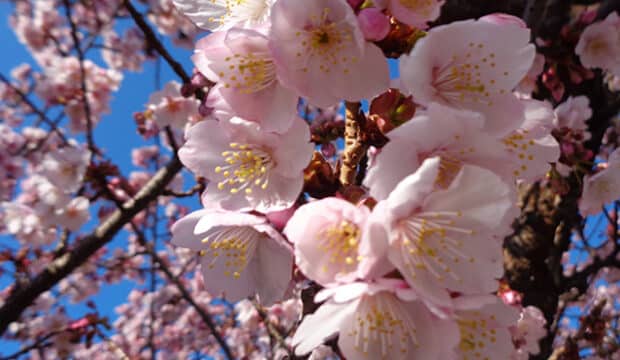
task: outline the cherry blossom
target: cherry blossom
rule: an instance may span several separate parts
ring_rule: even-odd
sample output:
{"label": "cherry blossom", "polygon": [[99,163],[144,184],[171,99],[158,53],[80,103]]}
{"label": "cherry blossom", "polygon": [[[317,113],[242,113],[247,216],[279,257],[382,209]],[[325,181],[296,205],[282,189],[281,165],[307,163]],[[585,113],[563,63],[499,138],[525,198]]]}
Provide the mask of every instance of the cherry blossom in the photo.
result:
{"label": "cherry blossom", "polygon": [[455,318],[459,328],[460,336],[460,342],[452,358],[457,359],[466,359],[471,357],[475,357],[493,359],[509,359],[515,351],[509,327],[513,325],[517,320],[518,316],[518,311],[510,306],[503,304],[499,299],[494,298],[494,300],[480,307],[479,303],[475,309],[469,308],[469,304],[463,305],[469,301],[462,301],[456,300],[459,310],[455,312]]}
{"label": "cherry blossom", "polygon": [[333,198],[328,198],[306,204],[298,209],[287,224],[284,233],[295,246],[295,263],[307,277],[323,285],[339,282],[350,282],[357,278],[364,278],[374,264],[371,259],[363,259],[361,242],[362,236],[370,210],[364,206],[356,206],[344,200]]}
{"label": "cherry blossom", "polygon": [[373,41],[379,41],[386,37],[390,30],[390,26],[389,17],[382,13],[383,12],[376,8],[367,8],[360,11],[357,17],[361,30],[366,40]]}
{"label": "cherry blossom", "polygon": [[594,68],[600,68],[611,71],[613,74],[620,75],[620,18],[616,12],[611,12],[603,21],[597,22],[590,25],[584,30],[575,49],[575,53],[579,56],[582,64],[587,67]]}
{"label": "cherry blossom", "polygon": [[[285,132],[291,126],[297,111],[297,95],[280,84],[276,76],[276,67],[268,46],[268,40],[266,36],[255,30],[233,28],[225,32],[217,32],[202,39],[196,45],[195,54],[192,58],[198,70],[209,79],[220,84],[213,92],[218,92],[227,105],[237,116],[260,123],[262,128],[267,131]],[[221,104],[213,107],[219,108]]]}
{"label": "cherry blossom", "polygon": [[85,197],[76,197],[69,202],[65,207],[56,211],[56,216],[58,220],[58,224],[72,231],[76,231],[90,219],[89,207],[90,203]]}
{"label": "cherry blossom", "polygon": [[[300,325],[293,339],[296,354],[301,355],[308,353],[325,341],[339,333],[338,345],[344,356],[351,359],[368,358],[410,359],[421,358],[437,358],[444,349],[453,347],[458,341],[458,331],[454,323],[436,318],[411,292],[402,281],[393,279],[383,279],[375,283],[354,283],[326,290],[317,295],[316,301],[328,300],[313,314],[306,316]],[[431,334],[439,332],[444,335],[440,338]]]}
{"label": "cherry blossom", "polygon": [[516,89],[518,94],[523,97],[530,97],[532,92],[536,89],[538,76],[539,77],[544,70],[545,62],[545,57],[538,53],[534,56],[534,60],[530,69],[523,79],[521,80]]}
{"label": "cherry blossom", "polygon": [[200,122],[191,127],[187,133],[187,141],[179,151],[179,155],[183,163],[196,174],[207,178],[212,181],[203,195],[203,201],[208,204],[218,204],[227,210],[246,210],[253,209],[263,212],[282,210],[291,207],[301,192],[303,181],[303,170],[310,160],[312,153],[312,146],[309,142],[308,126],[301,119],[296,119],[289,130],[282,134],[271,133],[264,131],[255,123],[238,118],[233,118],[228,121],[218,122],[210,120]]}
{"label": "cherry blossom", "polygon": [[181,85],[174,81],[166,84],[162,90],[151,94],[147,104],[148,116],[160,127],[171,125],[176,128],[183,129],[185,125],[193,119],[197,119],[199,117],[197,113],[198,102],[194,99],[189,99],[182,97],[180,93]]}
{"label": "cherry blossom", "polygon": [[[345,0],[319,0],[308,3],[302,0],[278,0],[273,7],[271,16],[272,24],[269,35],[269,44],[273,52],[278,77],[284,86],[292,89],[305,98],[312,104],[321,107],[331,106],[343,99],[353,101],[370,98],[388,88],[389,78],[387,61],[377,46],[365,41],[354,13]],[[364,78],[356,75],[364,73]]]}
{"label": "cherry blossom", "polygon": [[451,300],[447,289],[466,294],[490,292],[497,288],[497,281],[502,272],[500,242],[494,239],[494,235],[505,236],[514,209],[512,203],[513,199],[510,187],[490,171],[465,164],[446,190],[435,190],[435,183],[441,180],[441,159],[436,157],[426,160],[416,172],[402,180],[384,201],[378,203],[371,216],[374,248],[379,253],[385,251],[388,257],[415,291],[423,298],[443,306],[451,306]]}
{"label": "cherry blossom", "polygon": [[215,296],[223,292],[228,300],[234,302],[257,293],[264,304],[270,304],[282,298],[291,280],[293,259],[292,252],[285,240],[277,231],[268,225],[265,218],[248,214],[211,210],[200,210],[190,214],[173,225],[171,230],[173,235],[172,244],[200,251],[202,270],[207,291]]}
{"label": "cherry blossom", "polygon": [[40,173],[46,177],[50,182],[63,191],[68,192],[75,192],[80,186],[90,160],[90,151],[74,147],[64,147],[53,152],[49,152],[42,161],[41,166]]}
{"label": "cherry blossom", "polygon": [[[616,185],[620,131],[617,113],[619,17],[606,1],[589,1],[589,5],[526,7],[523,18],[489,11],[466,0],[140,0],[38,1],[22,0],[9,3],[11,29],[29,55],[23,64],[20,52],[6,54],[16,66],[0,71],[0,238],[0,337],[24,350],[0,349],[0,358],[150,359],[284,359],[296,355],[317,359],[526,359],[530,357],[617,358],[619,278],[618,208],[620,185]],[[112,309],[104,291],[119,284]],[[120,85],[127,73],[127,84],[140,80],[141,92]],[[135,130],[142,138],[124,137]],[[118,139],[105,132],[112,127]]]}
{"label": "cherry blossom", "polygon": [[522,309],[516,326],[513,325],[510,329],[513,337],[513,340],[517,346],[517,354],[513,355],[515,359],[527,359],[528,354],[536,355],[540,352],[539,340],[546,335],[545,327],[546,321],[540,309],[532,306],[527,306]]}
{"label": "cherry blossom", "polygon": [[555,108],[556,120],[553,125],[558,128],[562,128],[564,127],[575,130],[582,131],[587,130],[587,126],[586,121],[589,120],[592,115],[592,110],[590,107],[590,100],[585,96],[578,96],[574,97],[570,96],[566,100]]}
{"label": "cherry blossom", "polygon": [[[465,109],[483,113],[486,117],[485,130],[495,133],[505,134],[517,125],[519,120],[505,114],[517,115],[523,112],[523,106],[511,92],[530,69],[535,53],[534,45],[529,44],[530,33],[529,29],[509,24],[497,24],[487,21],[464,20],[436,27],[429,30],[426,36],[418,41],[409,55],[404,55],[400,61],[401,80],[405,86],[413,95],[416,102],[428,106],[432,101],[459,109]],[[506,47],[505,43],[510,43],[512,47]]]}
{"label": "cherry blossom", "polygon": [[388,135],[391,141],[383,148],[370,168],[364,183],[370,190],[370,194],[377,199],[385,199],[401,180],[416,171],[425,159],[437,156],[441,156],[440,175],[443,179],[436,184],[446,188],[465,163],[475,164],[479,166],[493,165],[505,159],[501,142],[483,131],[484,123],[483,117],[479,113],[457,111],[434,103],[429,106],[428,111],[419,112],[412,120],[391,131]]}
{"label": "cherry blossom", "polygon": [[198,26],[207,30],[221,30],[229,28],[236,25],[250,26],[254,26],[266,23],[268,21],[270,10],[274,0],[173,0],[175,6]]}
{"label": "cherry blossom", "polygon": [[508,154],[508,159],[503,163],[496,163],[497,174],[503,174],[505,178],[511,176],[516,180],[536,181],[542,178],[550,168],[550,163],[556,162],[560,156],[560,148],[557,140],[550,134],[556,119],[549,103],[532,100],[522,100],[525,107],[524,121],[518,128],[502,138],[505,150]]}
{"label": "cherry blossom", "polygon": [[593,175],[589,175],[584,178],[583,193],[579,205],[580,212],[584,215],[594,214],[601,211],[603,205],[620,197],[620,177],[618,173],[620,169],[620,150],[616,150],[609,155],[606,166],[599,172]]}

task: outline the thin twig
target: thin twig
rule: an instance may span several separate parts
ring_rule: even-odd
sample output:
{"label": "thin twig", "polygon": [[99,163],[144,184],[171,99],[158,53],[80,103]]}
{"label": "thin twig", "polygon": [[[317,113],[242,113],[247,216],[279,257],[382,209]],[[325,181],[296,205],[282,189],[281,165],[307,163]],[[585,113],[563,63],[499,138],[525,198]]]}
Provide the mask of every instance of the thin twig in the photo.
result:
{"label": "thin twig", "polygon": [[70,0],[64,0],[65,14],[71,29],[71,36],[74,44],[74,48],[78,56],[80,73],[80,84],[82,95],[82,100],[86,122],[86,138],[88,147],[91,152],[90,162],[92,162],[94,155],[98,152],[94,142],[92,116],[90,105],[88,99],[88,90],[86,82],[86,71],[84,65],[85,55],[80,45],[80,41],[78,37],[78,31],[77,26],[73,20],[72,16]]}
{"label": "thin twig", "polygon": [[153,30],[145,20],[143,16],[132,4],[129,0],[125,0],[124,4],[129,13],[137,25],[143,32],[147,41],[151,47],[159,53],[178,76],[182,79],[184,83],[188,83],[191,81],[190,76],[186,73],[181,64],[174,59],[159,40]]}
{"label": "thin twig", "polygon": [[129,222],[133,230],[138,235],[138,241],[157,264],[160,270],[165,274],[169,281],[175,285],[185,300],[191,305],[201,318],[201,319],[207,326],[225,354],[226,358],[230,360],[234,359],[232,353],[225,340],[219,332],[215,324],[208,313],[198,304],[195,301],[192,296],[181,282],[178,277],[174,275],[165,262],[157,253],[151,244],[147,243],[144,235],[133,222]]}
{"label": "thin twig", "polygon": [[38,116],[39,120],[46,124],[50,126],[51,130],[57,134],[61,140],[63,144],[67,144],[67,140],[64,134],[58,129],[57,124],[53,121],[28,98],[28,96],[15,86],[0,72],[0,80],[14,92],[17,94],[21,101],[23,101],[31,110],[34,113]]}

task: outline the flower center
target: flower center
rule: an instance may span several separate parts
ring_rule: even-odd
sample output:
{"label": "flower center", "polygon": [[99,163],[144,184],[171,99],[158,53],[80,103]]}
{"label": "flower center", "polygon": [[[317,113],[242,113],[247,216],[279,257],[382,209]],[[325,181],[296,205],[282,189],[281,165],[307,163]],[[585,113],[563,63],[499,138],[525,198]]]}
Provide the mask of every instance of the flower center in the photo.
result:
{"label": "flower center", "polygon": [[588,47],[591,53],[595,55],[600,55],[605,52],[607,52],[608,46],[606,41],[602,39],[594,39],[589,43]]}
{"label": "flower center", "polygon": [[243,93],[247,94],[260,91],[268,87],[276,82],[276,69],[275,65],[268,54],[258,53],[250,53],[246,54],[237,54],[225,58],[226,63],[228,63],[228,70],[226,73],[222,72],[219,75],[225,88],[233,88]]}
{"label": "flower center", "polygon": [[415,325],[409,316],[410,315],[398,310],[402,309],[402,304],[396,299],[394,295],[383,292],[372,296],[366,296],[360,301],[359,309],[356,313],[353,328],[347,335],[354,337],[354,348],[358,351],[364,353],[368,353],[370,347],[380,346],[382,358],[386,358],[392,351],[395,346],[399,346],[399,353],[404,354],[408,352],[410,348],[418,346]]}
{"label": "flower center", "polygon": [[415,278],[417,271],[423,270],[427,271],[441,281],[445,280],[445,273],[460,282],[461,278],[451,270],[450,263],[457,263],[463,261],[475,262],[474,258],[465,254],[461,250],[464,246],[463,238],[474,234],[474,230],[458,227],[454,219],[461,217],[461,212],[423,212],[402,220],[400,224],[399,234],[401,240],[400,244],[405,261],[405,265],[411,277]]}
{"label": "flower center", "polygon": [[247,144],[229,143],[230,150],[221,153],[226,165],[216,167],[215,172],[222,175],[224,179],[217,184],[219,191],[228,188],[231,194],[235,194],[242,190],[247,194],[251,194],[254,188],[258,187],[263,190],[268,187],[268,172],[273,166],[273,161],[270,154],[260,149],[254,148]]}
{"label": "flower center", "polygon": [[[295,35],[301,39],[301,44],[303,51],[297,52],[296,56],[301,59],[310,58],[314,57],[319,65],[319,70],[324,73],[329,73],[334,66],[344,66],[348,63],[354,63],[358,61],[357,56],[350,56],[346,50],[350,46],[353,39],[351,29],[346,25],[340,25],[329,18],[330,8],[324,8],[320,16],[314,15],[310,16],[312,24],[306,27],[305,31],[298,31]],[[302,71],[307,72],[309,68],[304,65]],[[350,73],[347,68],[341,70],[346,74]]]}
{"label": "flower center", "polygon": [[[497,333],[495,329],[491,328],[488,320],[481,316],[480,312],[474,312],[471,316],[475,318],[465,318],[457,319],[457,323],[460,331],[461,339],[459,346],[459,349],[464,353],[474,353],[478,354],[486,352],[488,347],[492,347],[497,340]],[[493,323],[495,319],[495,315],[491,315],[489,319]]]}
{"label": "flower center", "polygon": [[[357,254],[358,250],[360,232],[358,226],[343,219],[339,224],[330,226],[318,234],[320,238],[318,244],[319,249],[329,253],[329,262],[339,268],[340,273],[344,273],[350,271],[353,266],[361,259]],[[325,265],[322,270],[328,272],[328,266]]]}
{"label": "flower center", "polygon": [[529,169],[527,163],[533,161],[535,158],[535,149],[532,148],[535,144],[535,141],[526,137],[527,133],[527,129],[520,132],[515,132],[505,137],[502,141],[504,144],[507,151],[516,154],[518,158],[513,174],[517,178]]}
{"label": "flower center", "polygon": [[213,269],[219,261],[223,261],[224,268],[223,274],[228,277],[232,276],[235,279],[240,278],[241,274],[245,269],[250,259],[253,255],[257,244],[256,237],[256,231],[249,227],[227,227],[222,230],[211,234],[201,241],[208,244],[208,248],[200,252],[201,256],[211,256],[211,261],[208,265],[208,269]]}
{"label": "flower center", "polygon": [[[488,53],[484,50],[485,46],[481,43],[476,44],[472,42],[469,45],[469,51],[464,54],[455,54],[448,63],[441,67],[435,67],[433,70],[433,86],[436,90],[438,96],[442,97],[445,102],[452,105],[458,103],[483,104],[489,106],[493,105],[492,98],[495,92],[503,95],[508,92],[504,89],[497,89],[497,83],[496,79],[485,77],[490,73],[497,72],[496,55],[492,52]],[[510,72],[504,71],[502,76],[508,76]]]}

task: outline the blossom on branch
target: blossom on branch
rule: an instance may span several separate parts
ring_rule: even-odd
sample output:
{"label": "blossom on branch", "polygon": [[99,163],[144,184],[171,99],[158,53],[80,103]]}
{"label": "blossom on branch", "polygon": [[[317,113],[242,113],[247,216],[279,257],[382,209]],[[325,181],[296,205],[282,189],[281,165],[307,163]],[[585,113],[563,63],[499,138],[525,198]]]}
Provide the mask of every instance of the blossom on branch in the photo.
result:
{"label": "blossom on branch", "polygon": [[308,125],[300,119],[294,119],[293,124],[287,132],[280,134],[264,131],[258,124],[236,117],[226,121],[205,120],[194,125],[187,131],[186,142],[179,152],[180,160],[195,174],[209,179],[210,183],[203,195],[204,204],[216,204],[227,210],[256,210],[264,213],[289,208],[295,201],[301,192],[303,184],[303,170],[308,164],[312,155],[312,146],[309,142]]}
{"label": "blossom on branch", "polygon": [[285,239],[273,228],[268,224],[266,218],[254,215],[217,210],[206,209],[194,212],[181,219],[172,226],[172,243],[199,252],[206,290],[213,295],[224,293],[227,300],[235,302],[257,293],[263,304],[268,305],[281,300],[289,286],[292,274],[293,257],[292,252]]}

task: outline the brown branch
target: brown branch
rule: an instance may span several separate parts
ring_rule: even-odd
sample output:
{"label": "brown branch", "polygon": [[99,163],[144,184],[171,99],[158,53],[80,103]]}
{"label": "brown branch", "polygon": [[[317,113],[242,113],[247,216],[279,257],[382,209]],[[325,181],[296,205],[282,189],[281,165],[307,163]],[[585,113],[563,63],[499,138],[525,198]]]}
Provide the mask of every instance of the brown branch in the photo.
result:
{"label": "brown branch", "polygon": [[51,288],[81,265],[98,250],[114,238],[117,233],[137,214],[143,210],[163,192],[165,188],[183,167],[176,155],[166,166],[158,171],[153,177],[134,197],[123,204],[121,209],[116,210],[100,225],[90,234],[79,241],[73,249],[53,261],[31,281],[20,287],[13,290],[0,309],[0,335],[4,333],[11,322],[18,320],[21,314],[43,293]]}
{"label": "brown branch", "polygon": [[167,196],[178,197],[176,198],[190,197],[203,192],[206,186],[204,178],[198,178],[195,186],[188,190],[183,192],[177,192],[170,189],[168,189],[164,190],[163,195]]}
{"label": "brown branch", "polygon": [[361,104],[358,102],[345,102],[345,129],[344,138],[345,146],[342,157],[342,164],[340,170],[340,181],[343,186],[348,186],[354,184],[359,163],[368,147],[362,143],[362,125],[365,120],[363,113],[361,111]]}
{"label": "brown branch", "polygon": [[180,63],[175,60],[158,39],[157,36],[153,30],[148,24],[141,13],[137,10],[129,0],[125,0],[123,3],[136,24],[143,32],[146,40],[151,47],[160,54],[178,76],[182,79],[184,83],[190,83],[191,80],[189,75],[185,71]]}

